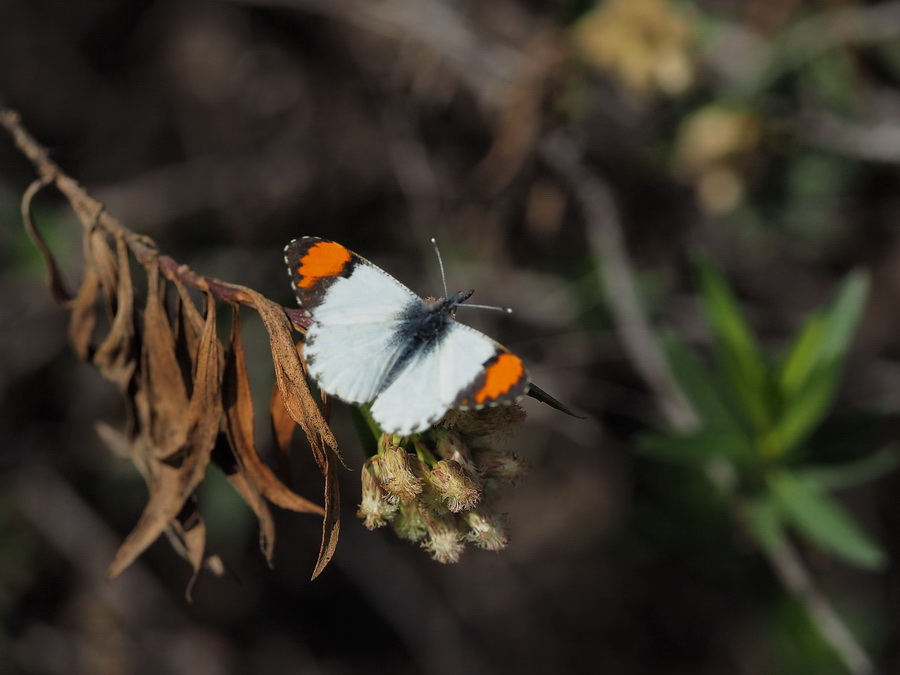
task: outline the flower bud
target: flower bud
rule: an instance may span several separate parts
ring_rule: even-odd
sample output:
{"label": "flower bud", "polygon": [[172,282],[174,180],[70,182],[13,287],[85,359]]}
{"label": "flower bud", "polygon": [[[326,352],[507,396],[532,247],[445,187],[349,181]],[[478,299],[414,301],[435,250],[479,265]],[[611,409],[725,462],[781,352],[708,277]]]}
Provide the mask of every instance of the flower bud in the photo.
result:
{"label": "flower bud", "polygon": [[416,476],[411,465],[411,455],[399,447],[393,446],[386,449],[379,455],[378,469],[376,475],[382,487],[388,494],[388,500],[403,503],[413,500],[423,490],[423,481]]}
{"label": "flower bud", "polygon": [[420,514],[427,527],[427,536],[422,545],[430,554],[435,561],[443,563],[453,563],[457,562],[464,548],[464,532],[455,516],[446,512],[442,514],[426,508],[420,509]]}
{"label": "flower bud", "polygon": [[450,511],[454,513],[473,508],[481,499],[480,486],[473,481],[456,461],[444,459],[436,463],[429,474],[429,482],[440,495],[443,503]]}
{"label": "flower bud", "polygon": [[420,542],[427,536],[428,532],[427,526],[420,513],[420,508],[417,502],[400,503],[397,513],[391,522],[391,524],[395,532],[400,538],[415,542]]}
{"label": "flower bud", "polygon": [[376,475],[376,468],[378,455],[367,460],[361,473],[362,491],[362,497],[357,516],[363,519],[366,527],[371,530],[384,526],[393,517],[397,510],[397,505],[389,500],[389,496],[382,488]]}
{"label": "flower bud", "polygon": [[470,529],[466,536],[467,540],[484,549],[494,551],[499,551],[506,547],[509,541],[503,517],[482,506],[459,515]]}
{"label": "flower bud", "polygon": [[515,483],[528,472],[529,464],[526,460],[520,458],[512,451],[494,448],[484,448],[477,452],[475,458],[475,464],[485,478],[495,479],[499,482],[510,483]]}

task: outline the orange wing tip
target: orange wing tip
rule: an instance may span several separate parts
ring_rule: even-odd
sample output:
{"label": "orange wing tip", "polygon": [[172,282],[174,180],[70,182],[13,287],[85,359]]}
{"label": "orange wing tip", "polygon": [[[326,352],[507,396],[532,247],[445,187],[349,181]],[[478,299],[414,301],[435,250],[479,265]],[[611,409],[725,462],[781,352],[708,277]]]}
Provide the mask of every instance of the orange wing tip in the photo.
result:
{"label": "orange wing tip", "polygon": [[310,247],[306,254],[301,258],[300,263],[296,270],[299,278],[299,287],[310,290],[320,279],[338,276],[352,259],[352,255],[349,250],[336,242],[320,241]]}
{"label": "orange wing tip", "polygon": [[514,388],[525,376],[525,369],[521,359],[510,353],[502,353],[496,359],[485,371],[485,381],[481,388],[474,393],[474,400],[477,405],[483,405],[489,400],[499,398]]}

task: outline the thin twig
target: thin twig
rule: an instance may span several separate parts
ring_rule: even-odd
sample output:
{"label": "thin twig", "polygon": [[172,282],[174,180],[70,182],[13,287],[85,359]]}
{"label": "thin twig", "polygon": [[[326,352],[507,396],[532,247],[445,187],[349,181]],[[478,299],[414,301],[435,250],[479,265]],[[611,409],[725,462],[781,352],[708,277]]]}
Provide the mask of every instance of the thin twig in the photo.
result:
{"label": "thin twig", "polygon": [[824,11],[796,23],[782,35],[776,43],[744,70],[748,75],[741,84],[751,92],[757,92],[770,86],[784,75],[801,68],[830,51],[849,45],[875,44],[900,38],[900,2],[895,0],[868,6],[857,5]]}
{"label": "thin twig", "polygon": [[855,675],[873,675],[877,672],[869,656],[862,648],[815,583],[795,548],[786,542],[774,547],[763,547],[763,551],[782,582],[803,604],[825,638],[843,660],[849,671]]}
{"label": "thin twig", "polygon": [[[159,254],[154,244],[148,238],[132,232],[106,211],[102,203],[92,197],[73,179],[69,176],[50,158],[46,148],[36,141],[22,125],[18,113],[10,109],[0,109],[0,125],[9,132],[18,147],[34,166],[43,184],[52,184],[64,195],[84,223],[95,224],[111,236],[123,239],[138,261],[143,264],[156,264],[168,280],[178,280],[192,288],[211,293],[218,299],[226,302],[237,303],[258,311],[254,301],[241,287],[210,277],[199,274],[168,256]],[[282,308],[293,324],[301,328],[307,328],[310,324],[310,317],[304,310],[296,308]]]}
{"label": "thin twig", "polygon": [[799,135],[813,145],[854,158],[872,162],[895,164],[900,162],[900,123],[884,121],[866,124],[842,119],[835,115],[820,111],[809,110],[803,114],[797,128]]}
{"label": "thin twig", "polygon": [[559,133],[546,138],[540,147],[541,156],[568,182],[581,205],[589,228],[593,254],[598,261],[606,301],[615,318],[614,323],[622,346],[658,401],[667,421],[673,428],[685,431],[695,428],[699,423],[699,418],[672,373],[643,309],[635,281],[635,274],[630,263],[612,191],[604,181],[584,165],[577,145],[569,136]]}

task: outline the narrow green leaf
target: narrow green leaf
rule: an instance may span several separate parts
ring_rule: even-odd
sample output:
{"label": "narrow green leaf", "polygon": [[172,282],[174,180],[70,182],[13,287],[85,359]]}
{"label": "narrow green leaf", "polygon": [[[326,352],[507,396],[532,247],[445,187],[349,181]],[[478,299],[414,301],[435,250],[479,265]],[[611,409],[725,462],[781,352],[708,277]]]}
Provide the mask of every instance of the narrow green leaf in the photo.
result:
{"label": "narrow green leaf", "polygon": [[895,469],[900,463],[900,455],[896,446],[888,446],[861,459],[830,466],[812,466],[808,465],[795,471],[796,477],[822,491],[838,490],[860,485],[881,478]]}
{"label": "narrow green leaf", "polygon": [[703,426],[732,431],[744,430],[746,426],[728,401],[722,384],[714,374],[707,369],[697,357],[674,332],[668,331],[663,333],[661,342],[669,364],[677,380],[702,420]]}
{"label": "narrow green leaf", "polygon": [[699,283],[707,315],[714,333],[718,360],[729,382],[731,390],[737,401],[742,405],[758,428],[767,428],[770,422],[768,371],[755,339],[740,309],[739,304],[724,280],[707,261],[699,261],[697,265]]}
{"label": "narrow green leaf", "polygon": [[783,402],[780,418],[776,425],[776,434],[782,454],[796,447],[810,434],[826,415],[834,400],[840,378],[841,364],[833,362],[818,369],[807,381],[804,387],[789,400]]}
{"label": "narrow green leaf", "polygon": [[780,369],[777,378],[781,407],[776,433],[784,452],[796,447],[818,424],[829,410],[837,393],[844,359],[864,307],[868,290],[868,278],[865,273],[857,272],[848,276],[830,303],[810,317],[795,341]]}
{"label": "narrow green leaf", "polygon": [[826,320],[820,313],[816,313],[808,319],[794,341],[780,369],[778,377],[779,389],[784,399],[789,399],[807,382],[809,375],[815,368],[819,362],[822,351],[822,347],[827,330]]}
{"label": "narrow green leaf", "polygon": [[847,276],[830,307],[827,314],[827,322],[828,326],[827,335],[823,345],[822,360],[827,362],[844,357],[854,335],[867,300],[869,285],[869,275],[863,271],[856,271]]}
{"label": "narrow green leaf", "polygon": [[887,561],[887,555],[859,526],[841,506],[813,484],[787,472],[779,472],[768,479],[771,493],[783,516],[801,535],[820,548],[849,564],[868,569],[879,569],[884,567]]}
{"label": "narrow green leaf", "polygon": [[761,546],[766,549],[774,549],[782,544],[785,536],[781,512],[771,495],[766,495],[753,500],[749,503],[745,512],[747,525],[750,532]]}
{"label": "narrow green leaf", "polygon": [[660,460],[697,465],[705,465],[712,459],[722,458],[745,466],[757,459],[751,442],[744,434],[708,429],[688,434],[646,434],[639,437],[636,450]]}

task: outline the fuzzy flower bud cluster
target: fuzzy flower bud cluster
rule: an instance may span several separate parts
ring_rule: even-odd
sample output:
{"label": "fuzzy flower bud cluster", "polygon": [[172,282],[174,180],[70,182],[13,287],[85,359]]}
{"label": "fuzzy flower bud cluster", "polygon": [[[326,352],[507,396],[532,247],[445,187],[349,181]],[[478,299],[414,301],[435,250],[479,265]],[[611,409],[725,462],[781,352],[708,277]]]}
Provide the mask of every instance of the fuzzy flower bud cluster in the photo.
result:
{"label": "fuzzy flower bud cluster", "polygon": [[493,508],[503,490],[527,472],[527,463],[510,451],[494,445],[497,434],[524,420],[524,412],[517,405],[473,411],[452,411],[438,427],[405,440],[402,448],[390,435],[382,435],[377,453],[365,462],[362,472],[362,498],[358,514],[370,530],[390,524],[398,536],[421,545],[437,562],[457,562],[467,542],[488,550],[497,551],[506,547],[508,540],[504,517]]}

